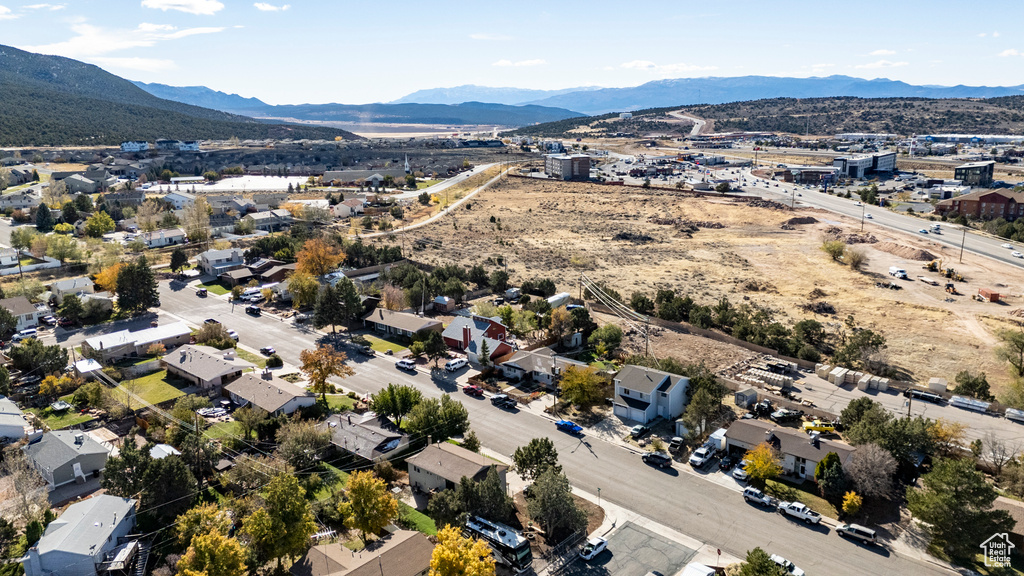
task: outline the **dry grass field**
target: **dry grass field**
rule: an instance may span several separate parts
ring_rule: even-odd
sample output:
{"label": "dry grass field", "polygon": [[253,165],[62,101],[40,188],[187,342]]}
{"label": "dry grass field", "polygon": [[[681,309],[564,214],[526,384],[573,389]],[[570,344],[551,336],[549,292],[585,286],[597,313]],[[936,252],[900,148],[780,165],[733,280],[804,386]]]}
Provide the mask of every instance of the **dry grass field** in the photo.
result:
{"label": "dry grass field", "polygon": [[[1009,374],[993,354],[999,329],[1012,326],[1010,312],[1024,306],[1024,271],[968,254],[963,264],[956,263],[957,252],[920,238],[893,233],[869,223],[865,231],[879,244],[862,244],[869,260],[860,273],[830,259],[820,248],[826,229],[837,228],[846,233],[859,232],[859,224],[816,209],[791,210],[755,207],[736,199],[696,198],[665,191],[511,178],[477,195],[453,215],[410,233],[407,242],[415,238],[425,240],[413,257],[424,262],[475,264],[488,258],[505,260],[514,283],[531,277],[551,277],[561,289],[577,295],[579,272],[606,283],[627,298],[634,292],[673,289],[707,305],[726,295],[733,303],[754,302],[772,308],[781,321],[791,323],[810,316],[837,327],[851,314],[859,325],[882,332],[888,340],[889,362],[918,382],[936,375],[952,380],[959,369],[985,370],[996,387],[1009,381]],[[707,342],[709,348],[695,355],[695,338],[661,334],[664,344],[655,343],[655,350],[667,349],[690,361],[707,354],[712,365],[723,365],[744,357],[746,351]],[[927,250],[964,274],[967,281],[957,285],[962,295],[948,300],[940,276],[922,270],[923,263],[893,254],[911,255],[914,248]],[[899,292],[875,287],[876,281],[888,281],[887,270],[892,264],[904,267],[912,277]],[[816,299],[836,306],[836,315],[818,316],[803,310],[815,289],[825,294]],[[1005,304],[979,303],[968,298],[982,287],[994,288],[1004,295]],[[793,217],[811,217],[813,223],[782,226]],[[916,279],[922,275],[940,282],[937,287]]]}

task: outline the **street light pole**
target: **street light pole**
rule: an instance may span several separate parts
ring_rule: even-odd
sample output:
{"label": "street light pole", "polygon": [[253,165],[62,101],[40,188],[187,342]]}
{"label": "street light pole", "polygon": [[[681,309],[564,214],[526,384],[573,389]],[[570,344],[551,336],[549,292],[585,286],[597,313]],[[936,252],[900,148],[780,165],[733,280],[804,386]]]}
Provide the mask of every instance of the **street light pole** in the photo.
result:
{"label": "street light pole", "polygon": [[962,263],[962,258],[964,250],[965,241],[966,235],[966,226],[962,226],[963,234],[960,254],[959,258],[959,262]]}
{"label": "street light pole", "polygon": [[861,228],[862,233],[864,229],[865,212],[866,210],[866,204],[862,204],[862,211]]}

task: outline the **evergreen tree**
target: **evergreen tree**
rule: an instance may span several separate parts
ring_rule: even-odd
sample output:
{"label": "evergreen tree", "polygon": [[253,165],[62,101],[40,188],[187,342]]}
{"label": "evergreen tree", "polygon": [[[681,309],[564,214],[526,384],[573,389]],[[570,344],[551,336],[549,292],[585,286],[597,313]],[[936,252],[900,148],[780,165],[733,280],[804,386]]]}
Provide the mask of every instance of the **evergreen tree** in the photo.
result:
{"label": "evergreen tree", "polygon": [[179,247],[172,252],[170,262],[170,267],[173,272],[178,272],[188,264],[188,256],[184,249]]}
{"label": "evergreen tree", "polygon": [[318,293],[315,305],[313,322],[315,327],[320,328],[328,325],[332,325],[332,332],[336,332],[336,325],[344,321],[343,312],[338,304],[338,295],[336,289],[328,283]]}
{"label": "evergreen tree", "polygon": [[40,204],[37,210],[36,219],[36,228],[41,233],[47,233],[52,231],[55,225],[55,221],[49,208],[46,204]]}
{"label": "evergreen tree", "polygon": [[338,305],[341,311],[341,315],[345,323],[361,316],[363,308],[362,302],[360,296],[356,287],[352,280],[346,277],[339,280],[335,287]]}

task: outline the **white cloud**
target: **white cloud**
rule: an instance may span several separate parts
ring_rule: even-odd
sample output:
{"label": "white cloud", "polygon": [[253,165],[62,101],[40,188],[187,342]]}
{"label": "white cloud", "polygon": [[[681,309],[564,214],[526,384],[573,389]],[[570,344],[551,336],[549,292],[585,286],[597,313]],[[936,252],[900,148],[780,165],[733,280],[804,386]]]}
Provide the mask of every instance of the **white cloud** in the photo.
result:
{"label": "white cloud", "polygon": [[22,7],[23,10],[42,10],[55,11],[64,9],[67,6],[64,4],[48,4],[44,3],[40,4],[27,5]]}
{"label": "white cloud", "polygon": [[12,14],[10,8],[0,5],[0,20],[5,20],[14,19],[19,17],[18,15]]}
{"label": "white cloud", "polygon": [[287,4],[280,6],[276,6],[268,3],[260,2],[254,3],[254,7],[261,11],[273,12],[282,11],[287,11],[291,6]]}
{"label": "white cloud", "polygon": [[156,9],[165,11],[172,10],[199,15],[212,15],[224,8],[224,4],[216,0],[142,0],[141,6],[149,8]]}
{"label": "white cloud", "polygon": [[93,57],[90,61],[106,69],[118,69],[148,72],[160,72],[174,69],[177,67],[174,61],[166,59],[157,59],[137,57]]}
{"label": "white cloud", "polygon": [[880,56],[893,55],[897,53],[892,50],[884,49],[880,49],[872,52],[868,55],[875,56]]}
{"label": "white cloud", "polygon": [[494,34],[482,33],[469,34],[469,38],[474,40],[489,41],[502,41],[509,40],[512,38],[510,36]]}
{"label": "white cloud", "polygon": [[998,38],[996,37],[1000,37],[1000,33],[997,31],[996,31],[992,33],[992,36]]}
{"label": "white cloud", "polygon": [[979,33],[978,36],[979,37],[983,38],[987,36],[987,33]]}
{"label": "white cloud", "polygon": [[634,60],[620,65],[622,68],[644,70],[656,73],[662,75],[669,75],[699,71],[707,71],[717,69],[717,66],[701,66],[682,63],[659,65],[653,62],[644,60]]}
{"label": "white cloud", "polygon": [[546,64],[546,61],[542,59],[533,59],[514,62],[506,59],[502,59],[493,63],[492,66],[505,67],[526,67],[537,66]]}
{"label": "white cloud", "polygon": [[909,62],[894,62],[883,59],[875,62],[864,64],[856,65],[855,68],[860,69],[872,69],[891,68],[907,66]]}
{"label": "white cloud", "polygon": [[46,45],[30,46],[21,46],[26,50],[45,54],[58,55],[76,59],[93,58],[119,51],[153,46],[162,41],[178,39],[196,35],[221,32],[225,29],[221,27],[204,27],[177,29],[172,26],[147,23],[139,24],[137,28],[128,30],[102,28],[83,22],[72,24],[71,29],[75,35],[61,42]]}
{"label": "white cloud", "polygon": [[1024,53],[1020,52],[1015,49],[1007,49],[998,54],[999,57],[1005,57],[1024,56]]}

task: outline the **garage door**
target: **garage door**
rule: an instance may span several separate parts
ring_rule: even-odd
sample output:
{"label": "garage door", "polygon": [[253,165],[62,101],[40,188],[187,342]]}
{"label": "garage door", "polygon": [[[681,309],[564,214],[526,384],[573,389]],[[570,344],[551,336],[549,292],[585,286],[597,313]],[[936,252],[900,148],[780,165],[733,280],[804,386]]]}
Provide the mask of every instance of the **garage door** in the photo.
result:
{"label": "garage door", "polygon": [[615,404],[613,410],[614,415],[623,418],[630,419],[629,407],[623,405]]}
{"label": "garage door", "polygon": [[644,410],[634,408],[630,408],[630,419],[635,420],[639,422],[646,423],[647,417],[646,419],[646,414]]}

